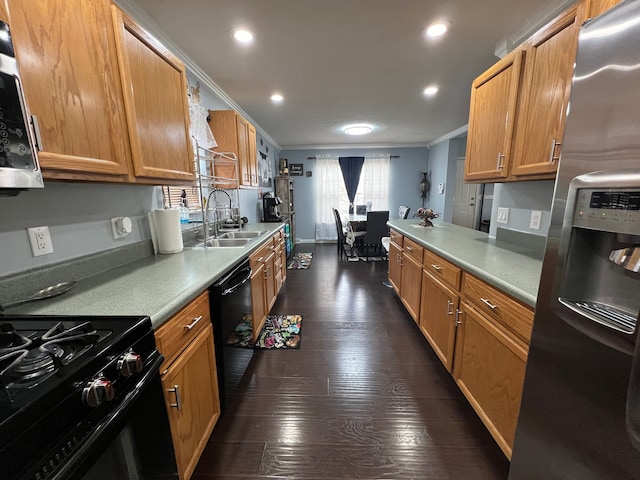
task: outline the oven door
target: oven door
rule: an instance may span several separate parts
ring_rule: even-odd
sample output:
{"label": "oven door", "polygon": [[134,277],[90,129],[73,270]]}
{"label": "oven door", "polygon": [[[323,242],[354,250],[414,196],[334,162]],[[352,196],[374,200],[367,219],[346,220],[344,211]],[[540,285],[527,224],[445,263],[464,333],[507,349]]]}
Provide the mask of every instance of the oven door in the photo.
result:
{"label": "oven door", "polygon": [[57,480],[79,479],[92,480],[178,479],[178,477],[169,424],[165,406],[159,371],[163,358],[159,353],[155,352],[154,358],[146,362],[144,375],[139,378],[135,386],[109,414],[93,427],[91,432],[57,470],[51,478]]}

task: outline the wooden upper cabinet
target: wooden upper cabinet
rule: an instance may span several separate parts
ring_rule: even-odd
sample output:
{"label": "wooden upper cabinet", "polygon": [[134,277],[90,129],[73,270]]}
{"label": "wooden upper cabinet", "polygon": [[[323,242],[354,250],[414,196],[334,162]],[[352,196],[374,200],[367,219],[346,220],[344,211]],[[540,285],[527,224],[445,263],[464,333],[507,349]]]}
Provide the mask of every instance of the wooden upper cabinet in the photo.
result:
{"label": "wooden upper cabinet", "polygon": [[513,129],[520,79],[523,52],[519,49],[510,53],[475,80],[472,85],[467,145],[464,177],[466,181],[476,181],[490,179],[503,179],[507,177],[510,158]]}
{"label": "wooden upper cabinet", "polygon": [[112,11],[120,73],[124,87],[125,108],[135,176],[155,179],[189,181],[195,181],[193,154],[189,131],[189,110],[187,98],[187,83],[185,67],[177,58],[117,7],[113,6]]}
{"label": "wooden upper cabinet", "polygon": [[97,179],[109,181],[125,181],[130,160],[130,154],[120,79],[118,71],[109,0],[8,0],[11,21],[10,26],[21,73],[25,96],[31,113],[37,117],[41,141],[39,158],[44,178],[77,179]]}
{"label": "wooden upper cabinet", "polygon": [[0,2],[0,20],[9,23],[9,17],[5,1],[3,0],[1,1]]}
{"label": "wooden upper cabinet", "polygon": [[545,174],[551,179],[555,178],[563,135],[577,46],[578,32],[585,17],[585,5],[580,1],[534,35],[525,45],[525,61],[522,93],[515,132],[515,145],[511,173],[516,176],[535,175]]}
{"label": "wooden upper cabinet", "polygon": [[589,11],[587,17],[590,18],[594,18],[600,15],[611,8],[619,4],[622,0],[590,0],[589,5]]}
{"label": "wooden upper cabinet", "polygon": [[248,121],[234,110],[211,110],[209,124],[218,145],[214,150],[221,153],[229,152],[237,155],[238,165],[238,181],[240,186],[247,187],[254,187],[258,185],[257,168],[257,155],[256,130]]}

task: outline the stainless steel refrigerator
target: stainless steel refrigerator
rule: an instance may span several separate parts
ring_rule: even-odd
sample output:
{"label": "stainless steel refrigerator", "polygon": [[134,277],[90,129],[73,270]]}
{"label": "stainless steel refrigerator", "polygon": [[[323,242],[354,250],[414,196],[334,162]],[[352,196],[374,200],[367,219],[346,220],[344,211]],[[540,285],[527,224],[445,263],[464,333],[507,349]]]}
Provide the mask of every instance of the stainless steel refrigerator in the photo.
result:
{"label": "stainless steel refrigerator", "polygon": [[581,30],[563,146],[555,188],[550,227],[543,267],[509,480],[535,479],[640,479],[640,348],[636,347],[638,314],[640,309],[640,147],[640,0],[628,0],[600,17],[585,24]]}

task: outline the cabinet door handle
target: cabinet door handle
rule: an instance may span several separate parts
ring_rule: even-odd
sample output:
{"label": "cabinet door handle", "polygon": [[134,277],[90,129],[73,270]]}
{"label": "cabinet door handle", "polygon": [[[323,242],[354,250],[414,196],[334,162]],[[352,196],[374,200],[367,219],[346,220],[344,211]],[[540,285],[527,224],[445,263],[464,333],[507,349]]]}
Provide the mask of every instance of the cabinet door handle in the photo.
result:
{"label": "cabinet door handle", "polygon": [[173,388],[168,390],[168,392],[173,393],[175,394],[175,398],[176,402],[171,404],[170,405],[171,408],[176,408],[177,410],[181,410],[181,403],[179,391],[179,386],[175,384]]}
{"label": "cabinet door handle", "polygon": [[202,315],[192,319],[192,322],[189,324],[184,326],[185,329],[189,330],[193,329],[196,325],[203,317]]}
{"label": "cabinet door handle", "polygon": [[559,141],[558,143],[554,138],[552,141],[549,163],[552,163],[560,158],[559,155],[554,155],[555,153],[556,147],[562,145]]}
{"label": "cabinet door handle", "polygon": [[461,310],[457,309],[456,308],[455,315],[455,326],[457,327],[461,324],[460,315],[462,314]]}
{"label": "cabinet door handle", "polygon": [[431,264],[432,267],[437,271],[441,271],[442,269],[442,267],[438,265],[434,264]]}
{"label": "cabinet door handle", "polygon": [[37,116],[33,115],[31,115],[31,121],[34,133],[35,138],[36,146],[39,151],[44,151],[44,147],[42,139],[38,121]]}
{"label": "cabinet door handle", "polygon": [[447,303],[447,315],[449,316],[453,315],[453,309],[452,311],[453,305],[453,303],[452,302],[448,300]]}
{"label": "cabinet door handle", "polygon": [[503,168],[503,160],[505,156],[501,153],[499,152],[497,156],[497,164],[496,169],[498,169],[498,170]]}
{"label": "cabinet door handle", "polygon": [[498,306],[491,303],[488,299],[482,298],[481,297],[481,301],[486,305],[493,310],[495,310],[499,307]]}

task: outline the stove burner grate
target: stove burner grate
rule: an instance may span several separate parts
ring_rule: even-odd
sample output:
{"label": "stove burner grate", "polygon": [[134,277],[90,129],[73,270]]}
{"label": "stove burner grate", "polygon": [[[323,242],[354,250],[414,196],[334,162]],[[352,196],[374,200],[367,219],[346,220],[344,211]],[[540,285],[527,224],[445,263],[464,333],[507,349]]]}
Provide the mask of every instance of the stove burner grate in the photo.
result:
{"label": "stove burner grate", "polygon": [[42,335],[33,339],[21,335],[9,324],[0,325],[0,387],[6,390],[10,390],[14,388],[31,388],[82,355],[100,340],[100,336],[89,321],[66,329],[62,323],[56,324]]}

